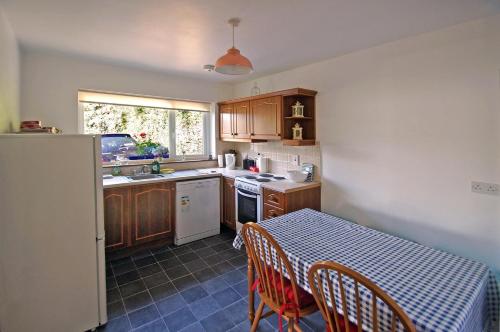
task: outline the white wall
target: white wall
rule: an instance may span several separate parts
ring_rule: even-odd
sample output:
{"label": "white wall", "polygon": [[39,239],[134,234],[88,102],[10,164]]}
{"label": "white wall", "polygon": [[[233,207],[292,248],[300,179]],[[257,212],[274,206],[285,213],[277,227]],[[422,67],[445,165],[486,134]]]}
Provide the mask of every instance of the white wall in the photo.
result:
{"label": "white wall", "polygon": [[17,42],[9,23],[4,14],[2,8],[0,8],[0,133],[5,132],[18,131],[19,123],[19,55]]}
{"label": "white wall", "polygon": [[23,48],[21,54],[22,75],[21,80],[21,115],[23,119],[37,119],[42,120],[43,124],[54,126],[63,129],[64,133],[77,133],[78,115],[77,93],[79,89],[89,89],[145,95],[204,101],[212,102],[228,98],[232,93],[232,86],[225,84],[218,84],[213,82],[168,75],[152,71],[123,66],[113,65],[105,62],[80,58],[72,55],[68,55],[31,48]]}
{"label": "white wall", "polygon": [[481,260],[500,271],[500,197],[473,194],[470,189],[472,180],[500,183],[500,16],[489,18],[406,39],[239,84],[235,88],[235,96],[248,96],[255,80],[263,92],[300,86],[317,90],[318,137],[321,143],[323,192],[322,203],[324,211],[429,245]]}

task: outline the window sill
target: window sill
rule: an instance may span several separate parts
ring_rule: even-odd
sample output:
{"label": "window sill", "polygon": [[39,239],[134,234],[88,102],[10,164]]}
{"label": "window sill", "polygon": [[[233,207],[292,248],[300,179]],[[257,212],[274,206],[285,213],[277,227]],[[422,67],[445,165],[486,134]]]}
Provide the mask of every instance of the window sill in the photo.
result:
{"label": "window sill", "polygon": [[[171,159],[159,161],[161,165],[168,164],[173,164],[194,163],[198,162],[217,161],[206,157],[199,157],[201,158],[196,158],[183,160]],[[152,159],[144,159],[140,160],[129,160],[120,162],[120,167],[134,166],[151,165],[154,160]],[[102,165],[103,168],[111,168],[117,165],[115,162],[103,162]]]}

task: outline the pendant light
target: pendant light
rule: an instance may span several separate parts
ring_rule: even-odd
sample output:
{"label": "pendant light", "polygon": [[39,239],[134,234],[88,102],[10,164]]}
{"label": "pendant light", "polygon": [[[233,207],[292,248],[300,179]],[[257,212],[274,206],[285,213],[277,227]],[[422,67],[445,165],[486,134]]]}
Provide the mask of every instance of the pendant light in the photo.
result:
{"label": "pendant light", "polygon": [[222,74],[233,75],[237,75],[248,74],[253,71],[253,67],[250,61],[246,57],[242,55],[238,49],[234,47],[234,29],[238,26],[240,22],[240,18],[232,18],[227,22],[232,26],[233,38],[233,46],[227,50],[227,53],[218,59],[215,64],[215,71]]}

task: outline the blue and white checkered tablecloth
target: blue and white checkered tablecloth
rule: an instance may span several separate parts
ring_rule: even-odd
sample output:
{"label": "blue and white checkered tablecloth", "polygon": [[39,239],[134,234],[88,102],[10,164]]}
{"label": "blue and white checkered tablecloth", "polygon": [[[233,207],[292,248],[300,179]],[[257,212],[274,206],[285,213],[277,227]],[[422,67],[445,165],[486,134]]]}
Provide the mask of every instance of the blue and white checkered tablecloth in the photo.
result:
{"label": "blue and white checkered tablecloth", "polygon": [[[260,222],[260,225],[270,232],[288,256],[298,280],[299,286],[310,292],[306,272],[315,261],[330,260],[338,262],[355,270],[368,277],[390,295],[405,311],[413,321],[418,331],[425,332],[480,332],[496,330],[499,318],[500,292],[493,272],[484,264],[425,246],[381,232],[323,213],[309,209],[305,209]],[[389,328],[392,317],[386,306],[380,303],[378,313],[381,332]],[[371,320],[367,320],[370,310],[370,293],[361,294],[363,304],[364,330],[372,331]],[[243,244],[243,238],[238,234],[232,245],[239,250]],[[353,303],[352,289],[348,289],[348,302]],[[355,316],[348,309],[350,319],[355,322]]]}

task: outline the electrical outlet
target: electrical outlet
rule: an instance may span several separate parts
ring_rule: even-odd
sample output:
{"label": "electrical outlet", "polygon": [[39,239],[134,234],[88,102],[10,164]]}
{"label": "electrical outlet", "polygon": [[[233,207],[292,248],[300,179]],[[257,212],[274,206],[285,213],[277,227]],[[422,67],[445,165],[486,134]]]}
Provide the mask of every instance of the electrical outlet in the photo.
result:
{"label": "electrical outlet", "polygon": [[298,155],[291,155],[290,158],[290,163],[295,166],[300,166],[300,156]]}
{"label": "electrical outlet", "polygon": [[492,195],[500,195],[500,186],[499,184],[491,183],[487,183],[483,182],[473,181],[471,185],[471,191],[477,193]]}

